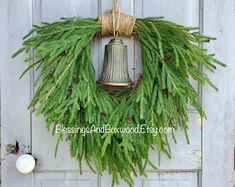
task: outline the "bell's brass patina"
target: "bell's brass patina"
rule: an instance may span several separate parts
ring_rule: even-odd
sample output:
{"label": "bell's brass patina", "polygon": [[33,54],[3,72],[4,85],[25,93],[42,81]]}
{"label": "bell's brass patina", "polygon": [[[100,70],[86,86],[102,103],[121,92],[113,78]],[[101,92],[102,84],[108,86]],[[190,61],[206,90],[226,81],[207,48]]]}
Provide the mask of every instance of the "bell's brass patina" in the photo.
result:
{"label": "bell's brass patina", "polygon": [[105,46],[105,50],[103,68],[101,76],[97,83],[103,85],[103,86],[118,87],[127,87],[132,85],[133,83],[129,76],[128,69],[127,47],[123,42],[121,39],[111,39],[108,45]]}

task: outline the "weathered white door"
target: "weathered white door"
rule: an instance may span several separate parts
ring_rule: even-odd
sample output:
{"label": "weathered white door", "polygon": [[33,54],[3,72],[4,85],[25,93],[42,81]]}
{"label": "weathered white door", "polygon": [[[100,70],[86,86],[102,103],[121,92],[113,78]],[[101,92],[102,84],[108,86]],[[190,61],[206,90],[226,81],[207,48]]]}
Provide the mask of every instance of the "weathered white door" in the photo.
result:
{"label": "weathered white door", "polygon": [[[96,17],[112,7],[113,0],[0,0],[1,37],[0,59],[1,63],[1,113],[2,135],[2,187],[9,187],[78,187],[110,187],[111,179],[107,173],[102,176],[95,175],[84,163],[84,174],[80,176],[77,161],[70,157],[68,144],[64,142],[60,145],[57,158],[54,158],[54,150],[57,137],[52,137],[44,127],[44,119],[36,117],[31,112],[27,110],[27,106],[34,93],[33,82],[36,76],[36,72],[32,72],[19,81],[18,77],[27,65],[23,63],[23,55],[13,60],[10,57],[13,52],[21,46],[22,36],[29,31],[33,24],[38,24],[42,21],[51,22],[64,17],[78,16],[87,17]],[[207,88],[203,88],[194,83],[201,99],[208,113],[208,121],[202,122],[195,110],[189,106],[190,123],[189,127],[190,146],[186,143],[183,133],[177,132],[178,145],[172,144],[173,159],[163,158],[158,172],[148,169],[148,178],[140,177],[136,178],[135,187],[196,187],[200,186],[207,187],[230,187],[232,177],[230,173],[232,169],[232,133],[227,129],[233,127],[234,117],[233,111],[234,85],[228,82],[225,87],[222,82],[232,77],[235,68],[233,64],[229,69],[218,72],[213,79],[222,91],[221,96]],[[207,34],[214,34],[219,39],[215,46],[211,45],[213,50],[219,54],[219,58],[228,64],[232,64],[232,60],[235,60],[231,50],[221,50],[220,44],[229,45],[229,48],[235,50],[235,45],[228,43],[232,34],[227,28],[228,24],[226,19],[230,20],[231,29],[235,32],[234,4],[228,0],[212,0],[203,4],[203,0],[120,0],[121,9],[125,12],[139,17],[156,16],[163,16],[168,19],[184,25],[199,26],[202,33],[204,28]],[[15,168],[15,162],[18,155],[6,154],[6,144],[14,144],[17,140],[20,144],[20,152],[31,152],[37,159],[37,165],[35,170],[32,174],[26,175],[19,174]],[[123,40],[128,46],[129,72],[133,80],[137,75],[141,70],[139,43],[132,38]],[[110,38],[104,38],[93,44],[93,61],[98,77],[101,72],[104,46]],[[216,153],[216,147],[211,141],[215,141],[219,147],[219,160],[215,155],[211,161],[210,156]],[[157,163],[157,153],[151,152],[151,159]],[[220,105],[214,105],[211,98],[220,100]],[[222,142],[214,138],[219,134]],[[202,123],[207,125],[204,129],[202,134]],[[214,125],[219,131],[212,130]],[[214,115],[219,124],[215,124]],[[217,176],[213,181],[209,178]],[[221,124],[227,125],[226,130]],[[222,33],[225,28],[226,36]],[[127,186],[124,182],[120,186]],[[221,18],[216,20],[215,15]],[[221,172],[214,171],[213,167]],[[223,81],[216,78],[221,77]],[[203,149],[205,155],[201,154]],[[210,94],[215,95],[209,98]],[[203,20],[203,15],[207,16]],[[221,105],[222,109],[218,110]],[[221,11],[226,9],[226,12]]]}

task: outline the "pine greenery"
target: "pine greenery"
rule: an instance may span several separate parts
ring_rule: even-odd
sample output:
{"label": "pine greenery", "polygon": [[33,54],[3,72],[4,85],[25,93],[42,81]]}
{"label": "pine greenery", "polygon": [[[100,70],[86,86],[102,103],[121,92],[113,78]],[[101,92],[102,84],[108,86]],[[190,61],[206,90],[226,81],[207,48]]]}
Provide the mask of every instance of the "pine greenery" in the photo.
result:
{"label": "pine greenery", "polygon": [[[197,92],[189,82],[190,77],[202,84],[207,83],[216,89],[208,77],[198,67],[198,63],[214,73],[217,64],[224,66],[221,62],[215,59],[213,54],[208,54],[206,49],[198,47],[198,43],[210,42],[213,38],[200,35],[197,28],[185,27],[165,20],[161,17],[150,17],[142,19],[137,19],[134,34],[140,41],[142,54],[143,72],[136,85],[129,89],[122,90],[115,95],[111,95],[96,84],[95,73],[91,58],[91,42],[98,38],[102,26],[96,19],[86,18],[70,18],[52,23],[44,23],[40,26],[34,26],[30,33],[24,37],[23,47],[12,56],[14,57],[23,52],[27,53],[34,49],[34,54],[24,60],[30,64],[21,76],[33,68],[40,69],[40,73],[35,82],[38,88],[28,108],[36,108],[37,114],[43,115],[46,119],[47,128],[54,130],[56,124],[62,124],[66,127],[90,127],[94,124],[97,128],[109,123],[112,127],[135,127],[139,124],[145,124],[150,127],[158,128],[163,127],[169,127],[187,132],[188,124],[187,104],[189,103],[196,108],[201,117],[205,117],[205,113],[201,107]],[[156,169],[149,159],[149,148],[157,149],[159,161],[162,153],[171,158],[171,152],[168,140],[169,135],[163,134],[154,135],[150,134],[106,134],[98,133],[82,135],[78,133],[66,134],[66,140],[70,142],[71,156],[76,158],[80,162],[85,159],[94,172],[101,174],[107,169],[113,177],[113,185],[117,185],[120,178],[128,182],[130,186],[134,186],[133,175],[142,175],[146,176],[145,167],[149,165]],[[57,149],[60,142],[63,138],[62,132],[58,137]]]}

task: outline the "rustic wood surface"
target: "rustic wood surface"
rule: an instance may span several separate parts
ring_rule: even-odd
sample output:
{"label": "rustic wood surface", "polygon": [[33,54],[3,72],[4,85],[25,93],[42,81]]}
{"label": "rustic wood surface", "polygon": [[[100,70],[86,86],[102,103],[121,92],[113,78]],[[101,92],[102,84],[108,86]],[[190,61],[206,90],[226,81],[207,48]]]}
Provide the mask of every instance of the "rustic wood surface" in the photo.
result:
{"label": "rustic wood surface", "polygon": [[[22,55],[13,60],[10,57],[13,52],[21,46],[23,36],[34,24],[38,24],[42,21],[52,22],[62,17],[78,16],[87,17],[96,17],[112,7],[113,0],[12,0],[1,0],[0,5],[0,20],[1,28],[0,33],[1,97],[1,133],[2,183],[2,187],[13,187],[17,186],[28,187],[59,187],[66,186],[103,187],[110,186],[111,178],[105,173],[102,177],[91,173],[88,167],[84,164],[86,173],[81,177],[77,171],[78,165],[76,161],[70,158],[68,144],[64,141],[59,148],[58,157],[53,159],[56,137],[51,137],[44,127],[44,119],[35,117],[26,109],[34,93],[32,84],[37,72],[32,72],[19,81],[18,77],[27,65],[23,62],[24,56]],[[235,77],[235,41],[234,37],[235,29],[235,11],[234,0],[213,0],[209,1],[197,0],[120,0],[120,6],[124,12],[140,17],[153,16],[164,16],[168,19],[184,25],[199,26],[202,32],[217,37],[217,41],[207,46],[212,52],[217,52],[217,57],[229,66],[225,69],[220,69],[214,74],[209,74],[221,91],[217,92],[208,87],[201,87],[193,83],[198,90],[203,104],[208,115],[208,119],[202,122],[193,108],[189,106],[190,124],[190,129],[189,133],[191,144],[187,145],[181,132],[177,133],[178,144],[173,146],[173,160],[163,159],[158,173],[148,169],[149,177],[145,178],[140,177],[136,178],[136,186],[141,187],[174,187],[178,186],[183,187],[232,187],[233,147],[234,113]],[[20,175],[15,168],[15,162],[18,155],[7,154],[5,149],[7,144],[14,144],[18,140],[20,144],[20,153],[31,151],[38,160],[35,173],[27,175]],[[138,40],[125,38],[124,41],[128,47],[129,72],[132,79],[136,79],[141,71],[141,57]],[[93,44],[93,62],[98,78],[102,70],[104,47],[110,38],[104,38]],[[153,161],[157,160],[156,153],[152,152],[151,157]],[[123,187],[128,185],[123,183],[118,186]]]}

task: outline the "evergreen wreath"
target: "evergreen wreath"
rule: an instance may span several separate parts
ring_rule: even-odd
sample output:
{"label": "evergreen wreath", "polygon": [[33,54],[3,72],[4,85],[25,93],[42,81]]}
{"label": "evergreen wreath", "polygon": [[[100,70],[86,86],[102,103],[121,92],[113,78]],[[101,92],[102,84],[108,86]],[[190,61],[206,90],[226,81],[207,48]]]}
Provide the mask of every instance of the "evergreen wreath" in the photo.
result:
{"label": "evergreen wreath", "polygon": [[[34,49],[34,54],[24,60],[30,64],[20,77],[31,69],[40,68],[40,72],[35,83],[38,87],[36,92],[28,108],[36,109],[37,113],[43,115],[46,119],[46,126],[54,132],[56,124],[62,124],[66,127],[82,128],[93,127],[101,127],[105,124],[109,124],[113,128],[138,127],[139,124],[146,124],[146,127],[155,128],[167,127],[184,131],[189,142],[187,134],[188,124],[187,104],[189,103],[197,110],[201,117],[206,117],[202,108],[196,91],[189,81],[190,77],[202,84],[207,83],[217,90],[208,77],[198,68],[199,64],[212,72],[216,70],[216,64],[226,66],[215,58],[213,54],[208,54],[206,49],[200,48],[197,44],[209,42],[215,38],[203,36],[198,32],[198,28],[182,26],[166,20],[162,17],[137,18],[132,35],[139,39],[141,47],[143,70],[141,75],[131,88],[122,89],[113,95],[108,93],[105,89],[96,84],[95,73],[91,58],[91,43],[101,37],[102,28],[100,20],[92,18],[77,18],[68,18],[52,23],[44,23],[40,26],[34,25],[32,30],[24,37],[23,47],[16,52],[13,57],[23,52],[28,53]],[[136,177],[137,174],[146,176],[145,167],[149,165],[156,169],[155,165],[149,160],[149,149],[157,149],[159,164],[162,152],[171,158],[171,151],[168,139],[169,134],[135,133],[131,134],[123,133],[96,133],[83,135],[80,133],[66,134],[66,140],[70,142],[70,148],[71,156],[77,159],[81,163],[84,158],[93,171],[101,174],[107,169],[113,177],[113,185],[117,185],[120,178],[128,182],[130,186],[134,186],[133,173]],[[58,144],[63,140],[63,134],[59,133],[56,148],[57,153]],[[176,141],[173,132],[171,137]]]}

